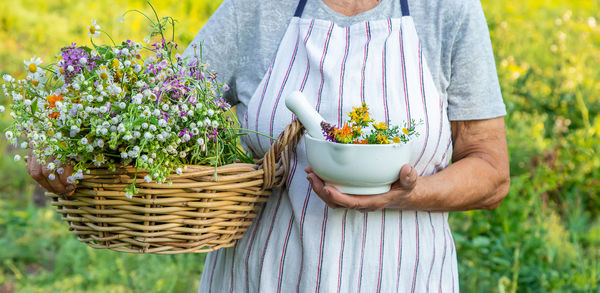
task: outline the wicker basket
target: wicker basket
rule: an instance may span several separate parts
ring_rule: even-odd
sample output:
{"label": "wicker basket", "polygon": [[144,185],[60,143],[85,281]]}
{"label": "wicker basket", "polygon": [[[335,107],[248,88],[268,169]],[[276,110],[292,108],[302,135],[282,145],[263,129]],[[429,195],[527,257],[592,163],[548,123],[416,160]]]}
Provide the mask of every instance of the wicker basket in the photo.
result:
{"label": "wicker basket", "polygon": [[[196,253],[212,251],[220,248],[233,246],[251,224],[257,210],[270,194],[270,189],[280,187],[284,184],[288,170],[289,158],[303,131],[301,124],[294,120],[279,137],[279,143],[274,143],[265,157],[253,164],[243,164],[239,163],[222,166],[216,169],[217,179],[215,180],[215,168],[210,166],[188,166],[181,175],[171,175],[172,184],[135,183],[140,192],[130,199],[125,196],[124,188],[131,183],[136,170],[130,167],[119,168],[114,172],[104,169],[94,169],[80,181],[74,194],[67,197],[48,193],[57,209],[79,240],[94,248],[104,248],[122,252],[163,254]],[[143,170],[137,170],[137,179],[146,176]]]}

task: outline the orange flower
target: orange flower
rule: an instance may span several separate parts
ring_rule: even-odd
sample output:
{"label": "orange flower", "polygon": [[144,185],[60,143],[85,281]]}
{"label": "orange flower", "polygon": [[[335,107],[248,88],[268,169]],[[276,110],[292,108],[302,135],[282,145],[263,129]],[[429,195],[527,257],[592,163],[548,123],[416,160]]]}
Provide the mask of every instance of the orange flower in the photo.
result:
{"label": "orange flower", "polygon": [[349,123],[345,122],[342,128],[338,129],[335,130],[335,138],[339,141],[343,143],[347,143],[351,142],[353,138],[352,135],[352,128],[347,124]]}
{"label": "orange flower", "polygon": [[60,113],[56,112],[54,113],[52,113],[48,115],[50,118],[55,119],[59,117],[60,117]]}
{"label": "orange flower", "polygon": [[369,143],[368,140],[364,139],[362,140],[357,140],[352,143],[356,144],[367,144]]}
{"label": "orange flower", "polygon": [[[59,101],[63,101],[63,96],[61,95],[50,95],[46,97],[49,103],[51,108],[55,108],[56,106],[56,104],[55,103]],[[56,114],[58,114],[57,112]]]}

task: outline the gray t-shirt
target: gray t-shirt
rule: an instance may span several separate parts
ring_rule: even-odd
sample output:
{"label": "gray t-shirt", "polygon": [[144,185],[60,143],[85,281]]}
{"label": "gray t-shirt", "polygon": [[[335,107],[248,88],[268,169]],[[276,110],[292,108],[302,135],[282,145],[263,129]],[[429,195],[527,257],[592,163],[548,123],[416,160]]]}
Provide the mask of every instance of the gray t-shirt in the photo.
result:
{"label": "gray t-shirt", "polygon": [[[487,24],[480,2],[476,0],[408,0],[410,10],[422,45],[423,51],[434,81],[440,93],[448,98],[448,114],[450,120],[471,120],[492,118],[506,115],[505,107],[502,99]],[[232,104],[241,103],[245,106],[258,86],[278,48],[281,39],[295,11],[298,0],[224,0],[222,4],[206,23],[194,39],[191,44],[203,43],[203,57],[219,75],[219,81],[228,83],[232,89],[226,97]],[[308,0],[302,17],[331,20],[344,27],[359,22],[390,17],[402,17],[400,0],[383,0],[373,9],[351,17],[345,16],[334,11],[320,0]],[[194,52],[191,45],[184,51],[184,57]]]}

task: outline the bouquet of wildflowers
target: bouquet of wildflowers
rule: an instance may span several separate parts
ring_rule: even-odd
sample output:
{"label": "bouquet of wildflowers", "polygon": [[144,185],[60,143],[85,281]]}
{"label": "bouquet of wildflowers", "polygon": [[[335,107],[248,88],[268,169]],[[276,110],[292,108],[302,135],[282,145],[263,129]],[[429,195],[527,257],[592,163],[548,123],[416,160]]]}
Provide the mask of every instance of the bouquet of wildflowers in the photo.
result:
{"label": "bouquet of wildflowers", "polygon": [[[44,66],[43,60],[35,57],[24,63],[27,77],[19,81],[5,74],[2,87],[5,95],[12,99],[11,114],[14,122],[5,133],[6,138],[12,143],[32,152],[39,161],[55,172],[48,177],[53,180],[64,171],[63,166],[73,164],[75,172],[68,180],[75,184],[89,168],[99,167],[113,170],[120,166],[132,166],[147,171],[143,181],[164,183],[173,171],[179,175],[187,164],[220,166],[238,161],[253,162],[251,158],[238,146],[239,129],[235,128],[235,116],[221,96],[229,87],[216,81],[217,74],[202,62],[201,48],[196,48],[194,56],[185,60],[173,51],[178,47],[173,41],[165,41],[163,31],[167,24],[175,25],[171,17],[159,18],[155,12],[156,19],[147,18],[153,22],[156,34],[162,36],[162,40],[150,46],[129,40],[120,44],[84,46],[73,44],[60,50],[55,62]],[[89,35],[97,38],[102,31],[94,20],[89,27]],[[128,197],[137,193],[132,183],[127,190]]]}
{"label": "bouquet of wildflowers", "polygon": [[[340,129],[326,122],[321,122],[321,127],[326,140],[339,143],[350,144],[376,144],[407,143],[412,137],[419,136],[415,129],[418,124],[413,120],[405,124],[403,128],[397,126],[389,127],[385,122],[375,123],[375,120],[370,118],[367,105],[364,102],[361,107],[353,107],[353,111],[348,113],[351,123],[345,122]],[[363,132],[365,128],[370,128],[370,132]]]}

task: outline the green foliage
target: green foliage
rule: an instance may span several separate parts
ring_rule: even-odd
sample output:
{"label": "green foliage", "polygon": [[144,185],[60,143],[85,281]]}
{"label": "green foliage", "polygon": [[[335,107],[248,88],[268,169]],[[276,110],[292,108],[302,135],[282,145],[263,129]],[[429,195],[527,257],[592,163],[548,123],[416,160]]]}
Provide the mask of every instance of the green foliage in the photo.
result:
{"label": "green foliage", "polygon": [[489,23],[503,93],[509,114],[506,118],[512,180],[510,193],[500,207],[492,211],[475,211],[452,214],[451,221],[458,251],[461,288],[468,292],[594,292],[599,289],[600,271],[600,246],[598,241],[600,202],[600,100],[596,94],[600,89],[597,81],[600,74],[600,29],[593,14],[600,6],[600,1],[569,2],[552,0],[528,0],[524,1],[486,1],[482,3]]}
{"label": "green foliage", "polygon": [[144,255],[128,254],[90,248],[77,241],[69,230],[67,224],[61,221],[52,207],[36,208],[32,205],[16,210],[10,209],[2,202],[4,212],[0,214],[0,284],[7,282],[14,283],[17,289],[28,292],[196,292],[204,261],[204,255],[198,254],[168,255]]}

